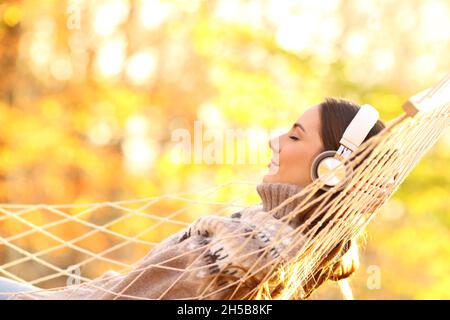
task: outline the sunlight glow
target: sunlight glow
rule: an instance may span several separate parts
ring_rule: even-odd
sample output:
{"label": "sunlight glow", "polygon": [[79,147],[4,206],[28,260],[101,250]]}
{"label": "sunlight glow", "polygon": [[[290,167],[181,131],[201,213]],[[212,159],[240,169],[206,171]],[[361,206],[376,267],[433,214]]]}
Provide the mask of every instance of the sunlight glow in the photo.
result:
{"label": "sunlight glow", "polygon": [[141,5],[139,18],[140,22],[145,28],[150,29],[154,29],[158,27],[166,21],[173,9],[169,3],[158,0],[141,0],[140,5]]}
{"label": "sunlight glow", "polygon": [[113,131],[110,124],[106,121],[97,121],[90,129],[88,132],[88,137],[90,141],[94,144],[99,145],[105,145],[111,142],[111,141],[113,137]]}
{"label": "sunlight glow", "polygon": [[124,0],[110,0],[96,6],[94,17],[93,30],[99,35],[104,36],[108,36],[112,34],[116,30],[119,25],[125,21],[128,15],[130,9],[128,1]]}
{"label": "sunlight glow", "polygon": [[136,85],[142,85],[148,82],[154,74],[157,67],[157,61],[156,54],[151,50],[144,50],[134,54],[128,59],[126,67],[126,73],[130,80]]}
{"label": "sunlight glow", "polygon": [[200,106],[198,111],[197,113],[200,120],[203,121],[205,126],[212,127],[218,127],[223,126],[224,122],[222,116],[222,115],[218,107],[211,103],[205,103]]}
{"label": "sunlight glow", "polygon": [[97,71],[103,76],[107,77],[111,77],[116,76],[120,74],[123,68],[124,61],[126,54],[126,39],[122,36],[117,36],[104,42],[100,47],[98,51],[96,59],[96,63]]}
{"label": "sunlight glow", "polygon": [[125,156],[125,166],[130,172],[139,173],[148,172],[152,167],[157,155],[154,149],[156,146],[147,139],[138,137],[131,137],[133,138],[126,139],[122,145],[122,149]]}

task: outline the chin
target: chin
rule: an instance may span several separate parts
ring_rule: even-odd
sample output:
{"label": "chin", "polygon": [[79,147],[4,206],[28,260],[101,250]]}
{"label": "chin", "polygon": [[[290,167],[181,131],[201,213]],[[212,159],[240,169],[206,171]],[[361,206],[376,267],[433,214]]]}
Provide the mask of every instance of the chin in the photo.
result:
{"label": "chin", "polygon": [[264,177],[263,175],[262,182],[265,183],[272,183],[277,182],[277,179],[275,175],[265,175]]}

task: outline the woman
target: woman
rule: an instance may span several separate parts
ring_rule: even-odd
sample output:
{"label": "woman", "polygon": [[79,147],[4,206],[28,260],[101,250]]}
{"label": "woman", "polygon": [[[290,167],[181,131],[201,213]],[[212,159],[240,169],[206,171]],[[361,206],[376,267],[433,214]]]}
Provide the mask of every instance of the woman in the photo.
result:
{"label": "woman", "polygon": [[[268,143],[274,154],[270,165],[272,174],[263,177],[263,184],[257,187],[263,201],[264,210],[268,211],[278,205],[288,197],[300,191],[300,188],[305,187],[312,182],[311,177],[311,167],[316,156],[326,150],[339,150],[340,140],[349,124],[359,110],[359,106],[347,100],[331,98],[306,110],[287,132]],[[324,267],[319,269],[304,286],[304,298],[308,296],[325,281],[329,279],[336,281],[345,279],[355,272],[359,265],[358,249],[354,238],[346,243],[341,243],[332,250],[322,263]],[[382,131],[386,126],[379,119],[368,134],[364,142]],[[295,226],[299,226],[307,220],[314,210],[313,209],[296,216]],[[340,257],[335,264],[327,265],[329,261],[338,255]],[[294,201],[293,205],[288,205],[285,210],[292,211],[298,203]],[[319,191],[315,197],[319,196],[325,191]],[[287,212],[281,212],[279,217],[284,216]],[[323,217],[319,217],[313,221],[317,222]],[[368,210],[377,206],[376,202]],[[306,230],[314,226],[310,225]],[[380,193],[380,197],[384,194]],[[318,232],[323,228],[319,228]]]}
{"label": "woman", "polygon": [[[339,99],[328,99],[323,102],[310,108],[302,114],[288,131],[268,143],[274,154],[269,166],[270,170],[257,187],[257,191],[262,200],[261,204],[249,207],[228,217],[208,216],[200,218],[185,229],[164,240],[126,274],[108,273],[98,279],[80,286],[53,291],[48,290],[36,291],[31,294],[17,294],[14,298],[73,299],[105,299],[128,298],[155,299],[187,299],[191,298],[226,299],[248,298],[247,293],[256,287],[269,270],[266,266],[279,257],[281,252],[288,247],[290,238],[283,242],[271,246],[271,241],[281,229],[287,226],[279,221],[299,204],[300,199],[296,199],[268,217],[267,212],[280,205],[283,201],[296,194],[312,182],[310,171],[314,158],[324,150],[337,150],[341,136],[358,111],[359,106],[351,102]],[[358,252],[354,239],[346,243],[339,243],[323,260],[319,269],[303,287],[303,297],[307,297],[327,279],[338,280],[348,277],[355,271],[358,265]],[[307,220],[310,213],[305,212],[298,215],[285,232],[292,231]],[[382,131],[385,125],[379,120],[368,134],[366,140]],[[260,267],[251,278],[242,278],[251,268]],[[268,253],[261,254],[261,250],[271,247]]]}

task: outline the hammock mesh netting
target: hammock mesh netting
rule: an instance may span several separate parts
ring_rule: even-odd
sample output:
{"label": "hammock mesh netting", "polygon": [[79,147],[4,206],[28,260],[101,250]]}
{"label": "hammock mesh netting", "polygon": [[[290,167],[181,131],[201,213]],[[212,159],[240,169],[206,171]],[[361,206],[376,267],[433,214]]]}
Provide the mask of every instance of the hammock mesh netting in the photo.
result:
{"label": "hammock mesh netting", "polygon": [[[69,284],[72,292],[64,298],[77,298],[77,293],[89,288],[104,294],[96,297],[142,299],[164,299],[174,297],[170,295],[189,273],[202,277],[202,269],[215,268],[206,285],[194,294],[179,296],[184,299],[205,299],[217,297],[229,299],[300,299],[308,296],[308,290],[320,279],[331,252],[359,234],[386,202],[421,158],[436,142],[450,123],[450,74],[433,87],[411,98],[403,106],[405,113],[388,123],[383,131],[365,142],[347,161],[348,178],[344,187],[321,191],[322,182],[318,179],[252,223],[251,228],[224,228],[207,214],[228,218],[231,214],[245,209],[244,198],[255,190],[255,184],[250,182],[234,182],[189,193],[166,195],[144,199],[90,204],[44,205],[0,204],[0,275],[22,283],[34,285],[46,292],[56,292]],[[153,258],[164,251],[158,252],[159,239],[168,238],[162,242],[171,243],[173,236],[190,227],[189,232],[193,234],[209,223],[209,230],[214,230],[214,237],[202,245],[162,259],[150,259],[149,263],[143,264],[138,262],[155,247]],[[155,295],[135,294],[128,288],[154,268],[170,271],[169,283]],[[257,248],[249,247],[247,242],[260,236],[262,230],[267,230],[267,223],[273,225],[273,215],[284,206],[295,200],[301,200],[295,209],[276,221],[276,227],[264,245]],[[228,255],[219,261],[214,259],[209,263],[198,264],[208,252],[226,243]],[[134,278],[125,285],[104,286],[104,282],[130,276]],[[184,255],[194,257],[182,268],[169,264]],[[236,199],[224,202],[216,201],[218,194],[237,194]],[[294,228],[291,223],[299,216],[306,217],[304,222]],[[241,266],[238,272],[226,272],[236,265]]]}

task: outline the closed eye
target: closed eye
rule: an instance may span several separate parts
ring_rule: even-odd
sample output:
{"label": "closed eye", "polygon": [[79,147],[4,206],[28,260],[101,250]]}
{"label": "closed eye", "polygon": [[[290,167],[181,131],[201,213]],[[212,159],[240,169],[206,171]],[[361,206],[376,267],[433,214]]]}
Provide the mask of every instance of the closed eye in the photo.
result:
{"label": "closed eye", "polygon": [[290,139],[295,140],[295,141],[300,140],[298,137],[294,136],[289,136]]}

